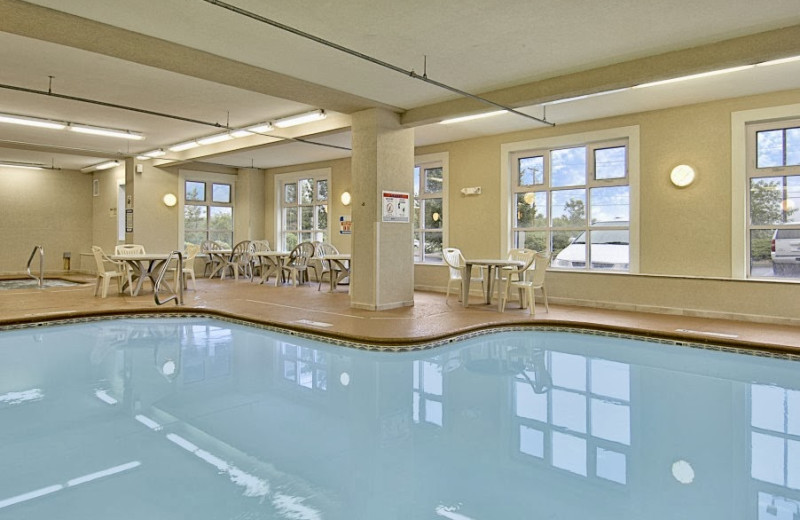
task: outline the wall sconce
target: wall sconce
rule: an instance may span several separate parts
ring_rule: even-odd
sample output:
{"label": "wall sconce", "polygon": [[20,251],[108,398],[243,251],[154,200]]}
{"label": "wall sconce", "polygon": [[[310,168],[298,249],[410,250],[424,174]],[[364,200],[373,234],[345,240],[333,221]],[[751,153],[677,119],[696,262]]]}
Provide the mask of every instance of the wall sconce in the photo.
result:
{"label": "wall sconce", "polygon": [[163,203],[168,207],[174,207],[177,203],[177,199],[176,195],[171,193],[168,193],[163,196]]}
{"label": "wall sconce", "polygon": [[696,173],[693,167],[685,164],[681,164],[673,168],[670,174],[670,179],[674,186],[681,188],[687,187],[693,183],[696,177]]}
{"label": "wall sconce", "polygon": [[345,206],[349,206],[351,202],[351,195],[348,191],[344,191],[341,195],[340,197],[341,203]]}

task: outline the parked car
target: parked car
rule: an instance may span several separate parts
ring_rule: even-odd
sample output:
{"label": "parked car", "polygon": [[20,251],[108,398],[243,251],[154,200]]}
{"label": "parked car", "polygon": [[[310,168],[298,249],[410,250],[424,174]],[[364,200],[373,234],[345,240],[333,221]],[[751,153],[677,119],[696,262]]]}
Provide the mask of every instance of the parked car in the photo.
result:
{"label": "parked car", "polygon": [[771,242],[771,257],[773,264],[773,273],[776,275],[784,275],[791,271],[796,271],[800,270],[800,229],[776,229]]}
{"label": "parked car", "polygon": [[[629,229],[592,229],[591,234],[591,268],[626,271],[629,267]],[[565,248],[557,254],[551,265],[557,268],[585,269],[586,265],[586,232],[583,232]],[[620,225],[617,221],[614,225]]]}

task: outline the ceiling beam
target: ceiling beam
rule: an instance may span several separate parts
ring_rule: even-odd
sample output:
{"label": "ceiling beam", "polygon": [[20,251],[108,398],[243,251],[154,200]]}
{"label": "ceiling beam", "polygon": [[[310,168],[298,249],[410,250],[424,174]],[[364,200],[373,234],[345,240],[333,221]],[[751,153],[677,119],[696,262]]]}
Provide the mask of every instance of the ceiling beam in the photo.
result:
{"label": "ceiling beam", "polygon": [[372,108],[383,108],[400,113],[401,109],[351,94],[189,47],[19,0],[0,0],[0,31],[67,46],[209,81],[337,112],[348,114]]}
{"label": "ceiling beam", "polygon": [[[800,55],[800,24],[783,28],[633,60],[536,81],[512,87],[482,93],[478,95],[498,103],[516,108],[536,105],[551,101],[625,88],[640,84],[737,66],[746,65],[787,57]],[[472,99],[460,98],[411,109],[401,115],[401,125],[411,127],[435,123],[448,118],[464,116],[488,111],[486,106]]]}

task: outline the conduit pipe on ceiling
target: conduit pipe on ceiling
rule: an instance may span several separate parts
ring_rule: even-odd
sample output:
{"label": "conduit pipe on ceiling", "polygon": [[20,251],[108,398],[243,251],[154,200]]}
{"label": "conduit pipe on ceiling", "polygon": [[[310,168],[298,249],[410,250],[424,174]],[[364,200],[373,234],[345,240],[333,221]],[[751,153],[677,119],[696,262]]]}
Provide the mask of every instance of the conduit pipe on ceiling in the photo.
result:
{"label": "conduit pipe on ceiling", "polygon": [[521,112],[510,107],[429,78],[426,71],[422,76],[418,74],[413,70],[408,70],[341,45],[298,29],[219,0],[202,0],[208,3],[296,35],[380,66],[460,95],[501,109],[537,122],[555,127],[555,123]]}

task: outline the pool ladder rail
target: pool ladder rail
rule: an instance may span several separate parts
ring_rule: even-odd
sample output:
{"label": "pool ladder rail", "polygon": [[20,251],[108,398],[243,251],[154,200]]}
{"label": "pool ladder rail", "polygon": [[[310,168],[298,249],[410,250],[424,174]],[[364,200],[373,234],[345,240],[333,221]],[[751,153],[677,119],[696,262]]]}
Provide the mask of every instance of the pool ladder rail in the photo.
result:
{"label": "pool ladder rail", "polygon": [[[162,305],[174,300],[177,305],[183,305],[184,288],[183,265],[183,255],[181,251],[174,250],[169,255],[167,259],[164,263],[156,279],[154,290],[154,300],[157,305]],[[174,291],[170,291],[170,296],[163,300],[158,297],[161,290],[161,286],[165,275],[168,270],[173,258],[177,258],[176,277],[176,287]]]}
{"label": "pool ladder rail", "polygon": [[[38,281],[38,287],[41,288],[43,287],[44,272],[44,251],[43,246],[39,245],[35,245],[33,249],[28,261],[26,269],[28,276]],[[39,256],[39,275],[38,277],[31,273],[31,265],[35,256],[38,250]]]}

